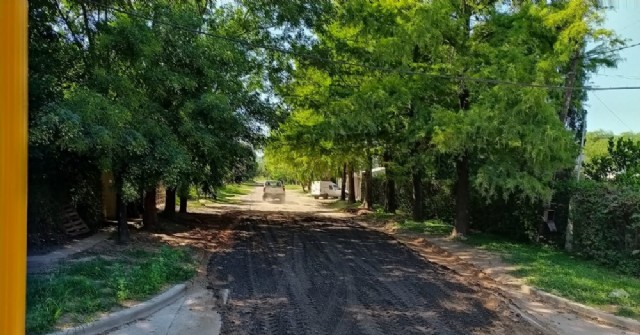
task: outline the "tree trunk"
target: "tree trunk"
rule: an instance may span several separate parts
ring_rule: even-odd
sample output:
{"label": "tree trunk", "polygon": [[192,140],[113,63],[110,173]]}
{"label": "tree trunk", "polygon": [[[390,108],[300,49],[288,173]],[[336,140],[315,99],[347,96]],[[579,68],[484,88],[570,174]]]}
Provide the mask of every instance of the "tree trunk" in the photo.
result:
{"label": "tree trunk", "polygon": [[146,230],[155,230],[157,226],[157,219],[156,196],[156,192],[155,188],[150,188],[146,190],[144,200],[143,225]]}
{"label": "tree trunk", "polygon": [[353,163],[349,163],[348,166],[349,189],[349,192],[347,201],[350,205],[356,202],[355,191],[355,176]]}
{"label": "tree trunk", "polygon": [[129,241],[129,236],[127,216],[127,205],[124,199],[123,194],[123,182],[121,177],[115,176],[116,190],[116,198],[117,212],[118,242],[121,244],[127,244]]}
{"label": "tree trunk", "polygon": [[166,191],[166,195],[164,213],[170,215],[171,215],[175,214],[176,200],[176,188],[167,188]]}
{"label": "tree trunk", "polygon": [[361,192],[362,192],[361,196],[361,200],[362,202],[360,207],[368,209],[372,209],[371,199],[372,197],[371,189],[371,185],[369,183],[369,171],[368,169],[364,172],[363,177],[363,186]]}
{"label": "tree trunk", "polygon": [[367,162],[367,166],[364,178],[365,180],[365,190],[364,194],[362,207],[372,211],[373,205],[373,191],[372,168],[372,157],[368,154]]}
{"label": "tree trunk", "polygon": [[304,182],[300,182],[300,184],[302,188],[303,193],[307,193],[306,188],[306,186]]}
{"label": "tree trunk", "polygon": [[386,192],[385,212],[388,213],[395,213],[397,209],[396,189],[396,185],[394,180],[390,177],[387,177],[386,182]]}
{"label": "tree trunk", "polygon": [[177,194],[179,198],[180,202],[179,208],[179,212],[185,214],[187,213],[188,200],[189,194],[189,183],[184,182],[184,181],[189,179],[185,177],[182,182],[178,184],[177,190]]}
{"label": "tree trunk", "polygon": [[[143,214],[144,212],[144,188],[140,188],[138,192],[138,197],[135,202],[136,210],[136,214],[135,212],[136,218],[140,216],[140,214]],[[130,212],[129,215],[130,216],[131,216]]]}
{"label": "tree trunk", "polygon": [[347,168],[347,164],[345,163],[343,167],[342,173],[341,192],[340,200],[343,201],[347,200],[346,199],[346,188]]}
{"label": "tree trunk", "polygon": [[392,159],[391,155],[389,151],[385,150],[383,154],[383,160],[386,164],[385,169],[385,207],[384,209],[386,213],[395,213],[397,209],[396,187],[394,178],[393,177],[391,169],[388,163],[390,163]]}
{"label": "tree trunk", "polygon": [[188,197],[183,195],[180,195],[180,204],[179,213],[187,213],[187,205]]}
{"label": "tree trunk", "polygon": [[127,207],[127,216],[130,217],[134,218],[139,216],[140,212],[139,210],[138,212],[138,202],[136,201],[132,201],[134,202],[125,202]]}
{"label": "tree trunk", "polygon": [[467,235],[469,227],[469,216],[470,196],[469,165],[469,161],[468,156],[464,155],[456,161],[456,169],[457,177],[455,185],[456,211],[455,227],[452,233],[453,236],[460,235]]}
{"label": "tree trunk", "polygon": [[568,89],[565,91],[562,110],[559,117],[561,122],[566,126],[568,121],[569,113],[573,97],[573,88],[576,82],[578,66],[581,59],[580,50],[576,50],[572,55],[570,61],[570,69],[565,80],[565,86]]}
{"label": "tree trunk", "polygon": [[423,174],[421,169],[416,169],[412,175],[413,189],[413,201],[412,216],[413,220],[419,222],[425,220],[424,209],[424,195]]}
{"label": "tree trunk", "polygon": [[[452,232],[452,236],[460,235],[465,236],[467,235],[469,227],[470,186],[470,177],[469,158],[466,152],[456,160],[456,174],[457,176],[455,186],[456,215],[454,228]],[[463,88],[459,94],[459,103],[462,113],[466,113],[470,107],[470,92],[467,88]]]}
{"label": "tree trunk", "polygon": [[[571,68],[565,80],[565,85],[567,89],[565,92],[563,103],[563,107],[560,115],[560,119],[566,127],[568,123],[569,113],[573,99],[573,87],[576,81],[578,68],[581,58],[581,50],[576,50],[572,55],[570,60],[571,64],[570,63]],[[565,234],[565,243],[564,247],[566,251],[571,252],[573,249],[573,222],[571,219],[571,211],[572,199],[570,196],[563,205],[566,205],[569,209],[568,217]],[[584,143],[581,143],[581,152],[578,154],[581,155]],[[579,169],[578,171],[578,180],[579,178]],[[578,162],[578,167],[581,165]]]}

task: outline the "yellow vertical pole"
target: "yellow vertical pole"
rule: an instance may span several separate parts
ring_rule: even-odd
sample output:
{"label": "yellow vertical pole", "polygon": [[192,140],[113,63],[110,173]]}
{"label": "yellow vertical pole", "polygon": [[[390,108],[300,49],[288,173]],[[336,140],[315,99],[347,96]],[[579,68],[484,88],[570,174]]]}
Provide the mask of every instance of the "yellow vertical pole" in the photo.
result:
{"label": "yellow vertical pole", "polygon": [[26,255],[27,179],[27,142],[28,126],[27,107],[28,43],[27,27],[28,13],[26,0],[0,0],[0,334],[25,334]]}

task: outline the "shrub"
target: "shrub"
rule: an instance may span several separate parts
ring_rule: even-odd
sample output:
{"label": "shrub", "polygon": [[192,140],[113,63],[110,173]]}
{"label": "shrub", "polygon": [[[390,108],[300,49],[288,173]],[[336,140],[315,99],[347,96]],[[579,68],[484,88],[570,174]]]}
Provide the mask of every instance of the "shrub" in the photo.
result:
{"label": "shrub", "polygon": [[574,226],[574,237],[573,246],[576,253],[585,257],[590,258],[625,273],[640,276],[640,191],[630,186],[619,186],[611,184],[586,181],[579,184],[575,193],[571,214]]}

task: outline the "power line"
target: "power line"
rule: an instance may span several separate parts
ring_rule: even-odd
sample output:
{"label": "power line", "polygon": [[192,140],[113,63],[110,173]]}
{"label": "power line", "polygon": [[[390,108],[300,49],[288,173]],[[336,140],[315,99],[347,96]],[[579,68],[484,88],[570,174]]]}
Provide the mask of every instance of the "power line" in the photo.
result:
{"label": "power line", "polygon": [[633,132],[633,129],[626,124],[615,112],[604,103],[596,93],[597,92],[593,92],[593,94],[600,103],[611,113],[617,118],[620,123],[626,127],[632,132]]}
{"label": "power line", "polygon": [[[159,21],[147,16],[146,16],[93,2],[96,5],[117,12],[148,21],[152,21],[156,24],[168,26],[184,31],[207,36],[246,46],[255,49],[263,49],[267,50],[323,62],[330,64],[337,64],[357,67],[368,70],[409,75],[420,75],[437,78],[460,81],[464,81],[493,84],[498,84],[524,87],[554,89],[564,90],[569,89],[595,91],[622,90],[640,90],[640,86],[599,87],[595,86],[557,86],[544,84],[526,83],[484,78],[477,78],[461,76],[438,74],[374,66],[344,61],[329,59],[305,53],[301,53],[279,47],[255,43],[237,38],[220,35],[193,29],[185,26],[164,21]],[[611,52],[633,47],[640,45],[640,43],[609,51]]]}
{"label": "power line", "polygon": [[630,80],[640,80],[640,76],[628,76],[624,75],[606,74],[594,73],[590,75],[598,76],[611,77],[615,77]]}
{"label": "power line", "polygon": [[610,53],[627,49],[632,48],[639,46],[640,46],[640,42],[626,46],[617,48],[605,51],[604,54],[609,53]]}

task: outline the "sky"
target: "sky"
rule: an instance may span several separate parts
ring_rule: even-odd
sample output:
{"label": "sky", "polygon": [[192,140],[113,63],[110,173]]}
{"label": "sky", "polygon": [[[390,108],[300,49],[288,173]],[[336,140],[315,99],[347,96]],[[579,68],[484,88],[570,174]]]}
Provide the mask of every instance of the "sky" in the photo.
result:
{"label": "sky", "polygon": [[[640,90],[618,90],[614,91],[590,91],[586,105],[587,113],[587,127],[589,131],[602,129],[617,134],[631,131],[640,133]],[[640,86],[640,46],[619,51],[622,59],[617,68],[600,70],[592,76],[589,85],[602,87],[621,86]],[[612,29],[622,37],[628,39],[627,45],[640,42],[640,0],[612,0],[613,9],[607,9],[605,28]]]}

